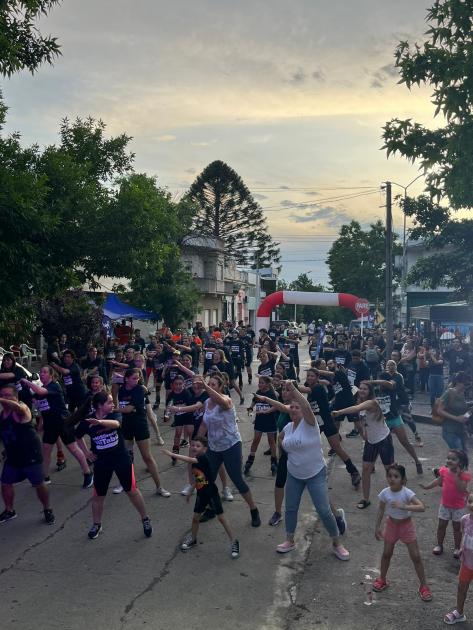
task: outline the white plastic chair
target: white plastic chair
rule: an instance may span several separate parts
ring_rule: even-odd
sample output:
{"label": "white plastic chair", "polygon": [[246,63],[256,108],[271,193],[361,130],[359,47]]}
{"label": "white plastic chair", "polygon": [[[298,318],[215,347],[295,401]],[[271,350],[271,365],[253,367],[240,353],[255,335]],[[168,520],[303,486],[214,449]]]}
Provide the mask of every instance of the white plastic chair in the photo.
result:
{"label": "white plastic chair", "polygon": [[38,358],[36,350],[23,343],[20,346],[21,357],[26,358],[28,367],[29,370],[31,367],[32,360],[38,360]]}

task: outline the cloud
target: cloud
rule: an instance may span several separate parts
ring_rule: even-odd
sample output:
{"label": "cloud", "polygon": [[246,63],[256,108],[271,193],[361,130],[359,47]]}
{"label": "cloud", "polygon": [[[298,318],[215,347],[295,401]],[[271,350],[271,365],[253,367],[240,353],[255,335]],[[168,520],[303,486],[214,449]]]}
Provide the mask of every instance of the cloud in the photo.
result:
{"label": "cloud", "polygon": [[266,134],[262,135],[259,135],[253,136],[248,139],[248,142],[252,144],[265,144],[269,143],[272,139],[272,134]]}
{"label": "cloud", "polygon": [[307,76],[303,69],[299,68],[298,70],[293,73],[292,74],[290,78],[289,82],[295,84],[301,84],[305,82],[307,77]]}
{"label": "cloud", "polygon": [[205,147],[210,146],[213,144],[217,143],[217,141],[215,138],[214,140],[208,141],[191,141],[190,144],[191,146],[200,147]]}
{"label": "cloud", "polygon": [[320,194],[319,192],[315,191],[308,191],[303,193],[304,195],[313,197],[314,196],[319,196]]}
{"label": "cloud", "polygon": [[329,206],[318,207],[316,204],[312,204],[315,208],[315,209],[302,215],[300,215],[293,213],[289,216],[297,223],[306,223],[322,221],[329,227],[337,227],[344,223],[350,222],[353,218],[348,213],[335,207]]}
{"label": "cloud", "polygon": [[312,72],[312,78],[317,81],[320,82],[325,82],[326,78],[324,71],[322,69],[318,69]]}
{"label": "cloud", "polygon": [[196,169],[192,168],[189,168],[185,170],[185,173],[193,175],[194,174],[197,172]]}
{"label": "cloud", "polygon": [[302,202],[298,202],[287,199],[285,199],[280,202],[281,206],[285,208],[304,209],[308,209],[315,208],[317,207],[317,203]]}
{"label": "cloud", "polygon": [[318,68],[309,73],[300,66],[297,70],[293,71],[288,81],[290,83],[296,85],[300,85],[307,82],[307,80],[311,78],[315,81],[320,83],[324,83],[326,79],[325,73],[322,68]]}
{"label": "cloud", "polygon": [[378,89],[383,88],[386,83],[390,79],[396,78],[399,76],[399,72],[397,68],[392,64],[386,64],[373,73],[371,82],[370,87],[374,89]]}
{"label": "cloud", "polygon": [[285,185],[281,185],[280,184],[279,189],[284,190],[289,190],[290,188],[289,186]]}
{"label": "cloud", "polygon": [[164,134],[160,136],[159,136],[156,138],[158,142],[171,142],[175,140],[176,140],[176,136],[175,136],[171,134]]}
{"label": "cloud", "polygon": [[260,201],[268,199],[268,197],[264,195],[259,193],[256,193],[252,195],[256,200]]}

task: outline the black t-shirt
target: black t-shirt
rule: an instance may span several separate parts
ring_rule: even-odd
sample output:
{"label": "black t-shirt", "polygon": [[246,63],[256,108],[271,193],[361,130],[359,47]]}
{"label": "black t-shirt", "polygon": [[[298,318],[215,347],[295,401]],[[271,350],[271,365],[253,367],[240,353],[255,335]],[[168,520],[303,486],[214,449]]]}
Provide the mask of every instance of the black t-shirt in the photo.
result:
{"label": "black t-shirt", "polygon": [[362,340],[361,335],[352,335],[350,341],[351,345],[351,349],[354,350],[354,349],[361,350]]}
{"label": "black t-shirt", "polygon": [[18,397],[20,401],[28,405],[28,407],[31,407],[32,401],[32,394],[30,388],[27,386],[25,386],[20,382],[22,378],[27,378],[27,373],[22,366],[16,365],[13,370],[4,368],[5,369],[0,370],[0,373],[11,373],[15,375],[6,379],[0,379],[0,385],[13,384],[18,392]]}
{"label": "black t-shirt", "polygon": [[266,364],[260,364],[258,367],[258,374],[261,376],[267,376],[271,377],[274,376],[275,370],[275,361],[274,359],[270,359]]}
{"label": "black t-shirt", "polygon": [[230,381],[234,380],[234,372],[232,363],[228,362],[224,363],[225,362],[220,362],[216,364],[212,364],[209,369],[209,372],[215,371],[217,370],[223,373],[227,373]]}
{"label": "black t-shirt", "polygon": [[135,412],[124,414],[124,420],[137,420],[146,422],[146,401],[147,391],[145,387],[139,384],[129,390],[123,385],[121,386],[118,393],[119,410],[129,405],[135,406]]}
{"label": "black t-shirt", "polygon": [[311,361],[314,361],[318,359],[319,358],[319,354],[317,346],[317,344],[311,344],[309,347],[309,354]]}
{"label": "black t-shirt", "polygon": [[[255,417],[257,417],[260,415],[268,420],[268,423],[272,419],[276,422],[280,411],[277,410],[269,414],[266,413],[262,414],[260,412],[267,411],[271,408],[271,404],[267,402],[256,400],[254,407]],[[273,400],[278,400],[277,395],[271,391],[265,392],[261,392],[260,390],[256,390],[256,395],[264,396]]]}
{"label": "black t-shirt", "polygon": [[351,386],[359,387],[360,383],[365,380],[370,380],[370,371],[368,367],[365,362],[361,361],[358,363],[351,362],[347,367],[347,376]]}
{"label": "black t-shirt", "polygon": [[230,356],[233,362],[240,363],[244,360],[245,351],[245,347],[244,342],[240,339],[233,339],[233,338],[226,341],[226,345],[230,353]]}
{"label": "black t-shirt", "polygon": [[387,420],[399,417],[399,406],[400,408],[399,396],[404,384],[402,376],[398,373],[392,375],[385,371],[379,375],[379,380],[383,380],[393,382],[396,386],[392,389],[379,387],[379,393],[376,397]]}
{"label": "black t-shirt", "polygon": [[52,380],[47,386],[42,386],[48,391],[47,395],[41,395],[35,394],[34,398],[37,409],[41,414],[44,421],[63,419],[67,417],[69,413],[66,407],[63,391],[58,383]]}
{"label": "black t-shirt", "polygon": [[287,360],[282,357],[279,359],[278,364],[283,366],[285,370],[286,378],[291,379],[295,379],[296,375],[294,367],[294,362],[292,357],[287,355],[285,356],[288,356]]}
{"label": "black t-shirt", "polygon": [[331,345],[327,344],[324,343],[323,347],[321,349],[320,353],[320,357],[324,359],[326,362],[334,358],[334,349]]}
{"label": "black t-shirt", "polygon": [[82,380],[79,365],[73,362],[70,366],[66,366],[63,362],[60,366],[70,371],[69,374],[63,375],[63,382],[65,386],[67,398],[68,398],[69,402],[81,402],[86,396],[87,390],[85,385]]}
{"label": "black t-shirt", "polygon": [[333,379],[333,390],[335,397],[335,403],[337,407],[342,408],[354,405],[355,402],[351,387],[347,374],[339,369],[335,371]]}
{"label": "black t-shirt", "polygon": [[298,340],[288,338],[285,340],[285,344],[289,346],[289,352],[292,358],[295,359],[299,357],[299,345]]}
{"label": "black t-shirt", "polygon": [[[80,439],[86,434],[90,436],[91,440],[91,447],[92,451],[99,458],[120,455],[126,453],[127,450],[120,428],[110,429],[105,428],[98,425],[90,425],[86,420],[82,420],[78,425],[75,431],[76,438]],[[121,421],[121,414],[112,412],[103,419]],[[95,417],[92,413],[89,417]]]}
{"label": "black t-shirt", "polygon": [[164,368],[168,359],[167,354],[164,352],[157,354],[153,357],[152,362],[152,364],[158,375],[162,374]]}
{"label": "black t-shirt", "polygon": [[270,327],[268,331],[268,335],[272,341],[276,341],[276,339],[280,334],[279,330],[277,328],[273,327]]}
{"label": "black t-shirt", "polygon": [[336,349],[334,353],[334,359],[337,365],[338,364],[343,366],[347,366],[350,363],[351,359],[351,354],[347,351],[344,349]]}
{"label": "black t-shirt", "polygon": [[6,415],[5,410],[0,415],[0,436],[6,452],[6,463],[14,467],[20,468],[42,463],[43,461],[41,441],[31,421],[26,423],[19,423],[14,420],[13,413]]}
{"label": "black t-shirt", "polygon": [[197,457],[197,463],[192,463],[192,472],[194,479],[196,490],[199,495],[206,495],[217,489],[213,480],[213,475],[210,462],[206,453],[203,453]]}
{"label": "black t-shirt", "polygon": [[[185,407],[194,404],[192,395],[189,390],[185,389],[180,393],[171,393],[167,400],[167,405],[172,405],[178,407]],[[173,414],[186,424],[190,425],[194,423],[194,412],[176,412]]]}
{"label": "black t-shirt", "polygon": [[458,351],[453,348],[446,353],[447,361],[448,359],[450,373],[454,373],[467,370],[469,365],[468,354],[463,348]]}
{"label": "black t-shirt", "polygon": [[323,386],[317,383],[311,390],[307,396],[307,399],[316,418],[319,425],[322,426],[325,424],[331,424],[332,422],[327,392]]}
{"label": "black t-shirt", "polygon": [[198,396],[194,393],[192,389],[188,391],[190,395],[190,400],[189,404],[192,405],[197,404],[199,401],[203,404],[202,408],[193,412],[193,420],[195,427],[199,426],[203,418],[204,412],[205,411],[204,406],[205,401],[210,397],[205,391]]}

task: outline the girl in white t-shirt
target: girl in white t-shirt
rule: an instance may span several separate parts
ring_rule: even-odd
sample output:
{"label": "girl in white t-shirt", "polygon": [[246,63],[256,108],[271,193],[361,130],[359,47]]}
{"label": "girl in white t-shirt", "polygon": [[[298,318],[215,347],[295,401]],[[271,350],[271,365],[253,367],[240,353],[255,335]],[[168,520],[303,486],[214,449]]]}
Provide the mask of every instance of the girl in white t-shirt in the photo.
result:
{"label": "girl in white t-shirt", "polygon": [[[426,602],[432,601],[432,594],[426,582],[424,567],[420,556],[415,527],[411,517],[412,513],[426,511],[423,503],[418,499],[413,491],[406,487],[406,474],[405,467],[399,464],[393,464],[387,467],[387,479],[389,486],[380,492],[378,496],[380,500],[375,530],[375,536],[377,540],[384,540],[384,546],[382,558],[380,575],[373,583],[373,589],[378,592],[385,590],[388,586],[386,577],[395,546],[399,540],[406,545],[420,583],[418,592],[421,599]],[[384,515],[386,518],[384,532],[381,527]]]}

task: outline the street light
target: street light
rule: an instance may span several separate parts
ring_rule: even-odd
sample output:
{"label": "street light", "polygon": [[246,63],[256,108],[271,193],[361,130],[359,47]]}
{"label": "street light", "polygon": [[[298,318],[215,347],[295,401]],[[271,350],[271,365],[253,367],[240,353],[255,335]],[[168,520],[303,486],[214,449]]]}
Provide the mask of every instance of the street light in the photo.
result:
{"label": "street light", "polygon": [[401,280],[401,321],[404,313],[405,319],[402,323],[407,325],[407,251],[406,228],[406,219],[405,204],[407,196],[407,189],[420,178],[425,176],[425,173],[421,173],[408,184],[409,185],[404,186],[395,182],[390,183],[397,186],[404,190],[403,226],[403,250],[402,257]]}

